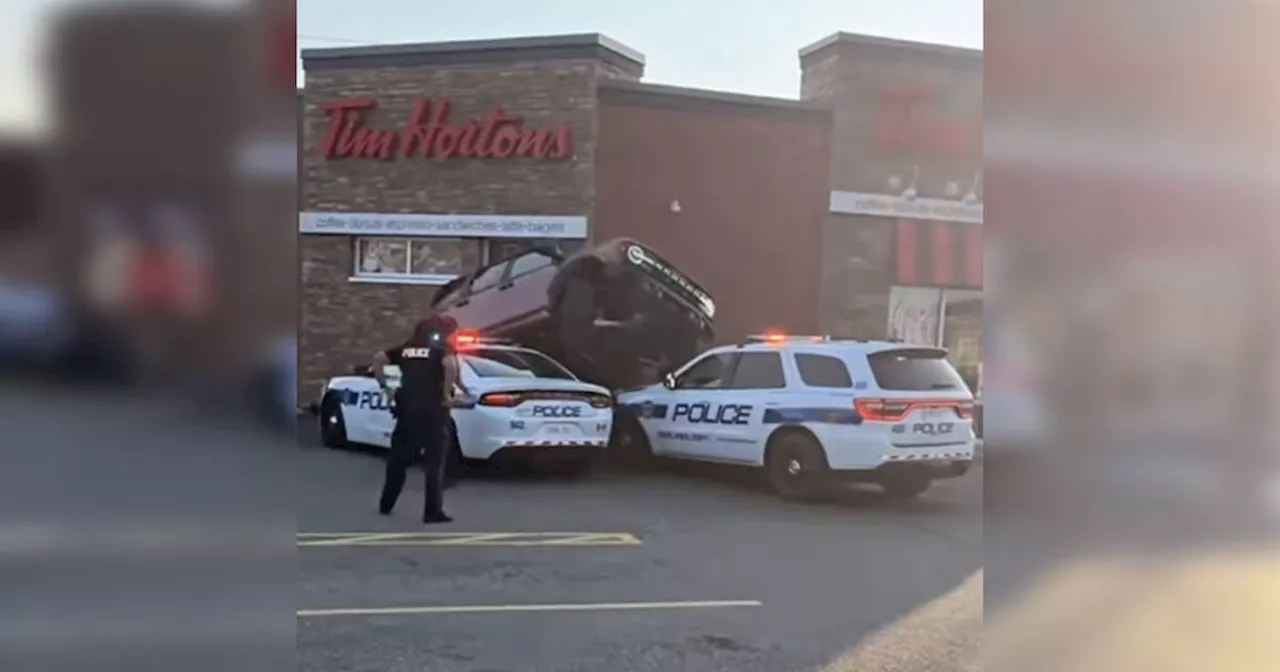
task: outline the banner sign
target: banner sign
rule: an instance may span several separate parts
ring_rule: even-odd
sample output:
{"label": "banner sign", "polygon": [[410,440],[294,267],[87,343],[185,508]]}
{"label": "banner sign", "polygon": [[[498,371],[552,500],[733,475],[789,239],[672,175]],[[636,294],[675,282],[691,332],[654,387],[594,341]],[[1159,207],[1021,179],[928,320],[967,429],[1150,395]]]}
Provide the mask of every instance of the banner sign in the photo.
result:
{"label": "banner sign", "polygon": [[360,213],[335,212],[302,212],[300,216],[300,234],[331,234],[369,236],[398,236],[575,239],[587,239],[587,216],[552,216],[518,215]]}

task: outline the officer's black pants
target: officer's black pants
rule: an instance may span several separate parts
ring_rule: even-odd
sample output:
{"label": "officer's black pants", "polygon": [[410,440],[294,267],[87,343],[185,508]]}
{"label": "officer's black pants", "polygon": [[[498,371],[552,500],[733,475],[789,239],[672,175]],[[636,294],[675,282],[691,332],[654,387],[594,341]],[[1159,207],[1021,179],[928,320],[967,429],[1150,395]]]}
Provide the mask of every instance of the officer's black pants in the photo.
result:
{"label": "officer's black pants", "polygon": [[423,514],[425,519],[443,515],[443,471],[446,453],[446,415],[442,414],[414,414],[410,417],[398,420],[392,435],[391,448],[386,469],[386,475],[380,503],[380,510],[386,514],[393,509],[405,483],[408,468],[422,458],[425,477],[425,498]]}

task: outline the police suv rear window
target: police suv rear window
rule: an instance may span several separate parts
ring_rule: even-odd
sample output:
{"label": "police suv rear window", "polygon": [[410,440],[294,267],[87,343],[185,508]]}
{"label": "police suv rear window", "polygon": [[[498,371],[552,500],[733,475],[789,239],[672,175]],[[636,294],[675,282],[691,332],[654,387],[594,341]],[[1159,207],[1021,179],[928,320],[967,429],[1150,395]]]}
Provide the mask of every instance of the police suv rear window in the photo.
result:
{"label": "police suv rear window", "polygon": [[800,377],[804,384],[811,387],[836,388],[849,388],[853,387],[852,377],[844,361],[836,357],[821,355],[797,353],[794,357]]}
{"label": "police suv rear window", "polygon": [[895,391],[963,390],[966,384],[945,357],[946,351],[934,348],[905,348],[876,353],[868,356],[870,367],[877,384],[881,389]]}

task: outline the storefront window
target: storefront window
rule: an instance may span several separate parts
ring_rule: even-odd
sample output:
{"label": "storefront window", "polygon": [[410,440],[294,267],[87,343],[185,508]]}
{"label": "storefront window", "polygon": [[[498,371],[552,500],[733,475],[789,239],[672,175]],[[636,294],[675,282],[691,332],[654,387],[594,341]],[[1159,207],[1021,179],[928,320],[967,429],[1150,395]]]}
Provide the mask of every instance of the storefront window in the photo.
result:
{"label": "storefront window", "polygon": [[408,239],[372,237],[357,239],[355,253],[356,277],[377,279],[384,278],[390,281],[398,279],[442,283],[471,270],[478,264],[479,244],[475,240],[442,238],[418,238]]}
{"label": "storefront window", "polygon": [[983,330],[983,298],[981,292],[969,290],[947,290],[944,295],[942,338],[942,344],[948,351],[948,357],[974,393],[979,393],[981,386],[981,342]]}
{"label": "storefront window", "polygon": [[980,392],[982,367],[981,354],[983,294],[975,290],[946,290],[938,288],[897,286],[890,291],[888,336],[908,344],[945,347],[948,351],[948,359],[975,393]]}

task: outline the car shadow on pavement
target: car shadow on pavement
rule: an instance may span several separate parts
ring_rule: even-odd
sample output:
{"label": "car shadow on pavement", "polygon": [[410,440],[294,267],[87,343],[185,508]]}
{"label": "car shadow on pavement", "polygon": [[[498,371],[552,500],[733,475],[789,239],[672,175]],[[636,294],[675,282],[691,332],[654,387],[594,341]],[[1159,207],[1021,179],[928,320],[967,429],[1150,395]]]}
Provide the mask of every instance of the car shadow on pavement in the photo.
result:
{"label": "car shadow on pavement", "polygon": [[980,484],[967,484],[977,492],[966,497],[958,496],[951,482],[940,482],[918,498],[902,500],[889,497],[872,484],[850,484],[838,486],[831,492],[811,500],[788,502],[782,500],[772,491],[763,475],[754,468],[678,461],[671,460],[648,465],[642,469],[615,466],[602,468],[601,472],[624,476],[664,475],[676,477],[682,480],[727,488],[799,507],[891,512],[897,514],[929,515],[948,514],[969,510],[980,514],[982,509]]}

